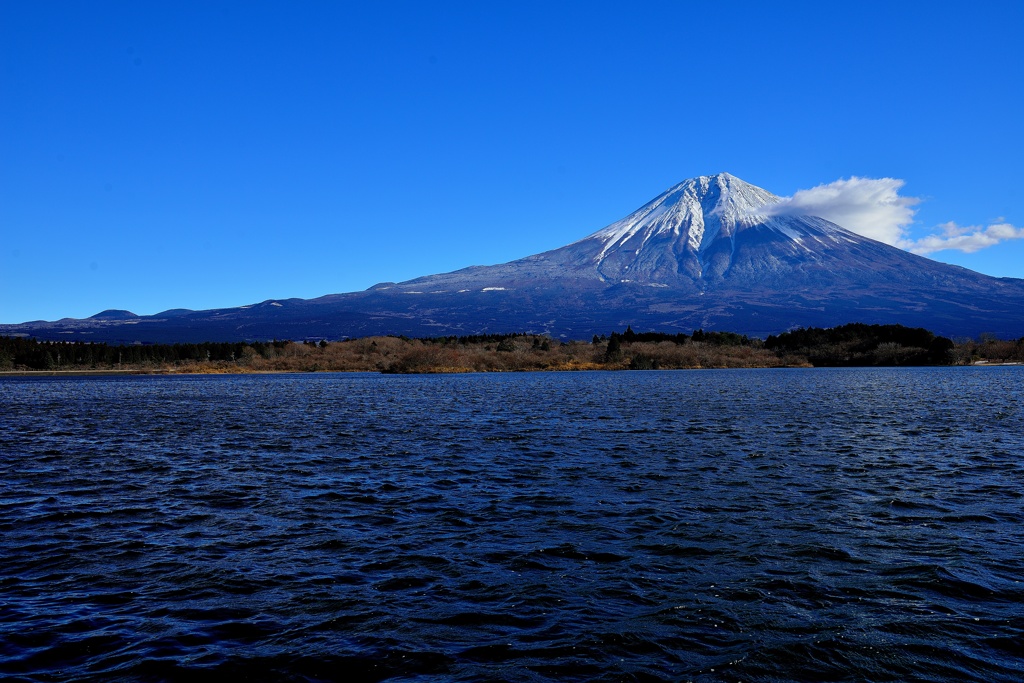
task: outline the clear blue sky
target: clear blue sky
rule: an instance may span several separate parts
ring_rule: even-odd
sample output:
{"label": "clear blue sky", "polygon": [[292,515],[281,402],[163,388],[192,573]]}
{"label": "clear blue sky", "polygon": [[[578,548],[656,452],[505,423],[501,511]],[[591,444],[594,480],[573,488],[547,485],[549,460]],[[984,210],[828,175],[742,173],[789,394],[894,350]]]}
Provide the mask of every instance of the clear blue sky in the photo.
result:
{"label": "clear blue sky", "polygon": [[[503,262],[569,243],[611,223],[684,178],[726,171],[783,196],[852,176],[903,179],[902,195],[922,198],[908,235],[919,239],[951,220],[961,226],[1024,225],[1024,57],[1024,2],[730,2],[647,2],[628,9],[623,2],[7,2],[0,3],[0,323],[87,316],[112,307],[149,315],[173,307],[200,309],[348,291],[472,265]],[[997,276],[1024,277],[1024,239],[1012,239],[971,254],[945,250],[930,256]]]}

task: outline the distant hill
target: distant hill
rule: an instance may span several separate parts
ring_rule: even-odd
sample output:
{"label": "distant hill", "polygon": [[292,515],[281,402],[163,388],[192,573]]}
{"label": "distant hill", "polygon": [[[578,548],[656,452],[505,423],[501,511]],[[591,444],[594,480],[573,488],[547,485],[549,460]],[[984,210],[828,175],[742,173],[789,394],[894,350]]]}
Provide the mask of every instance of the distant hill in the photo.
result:
{"label": "distant hill", "polygon": [[89,320],[116,320],[120,321],[137,319],[139,316],[131,312],[126,310],[109,309],[89,317]]}
{"label": "distant hill", "polygon": [[1008,338],[1024,337],[1024,280],[989,276],[927,259],[870,239],[816,216],[769,216],[764,209],[780,198],[726,173],[690,179],[676,185],[621,220],[567,246],[504,264],[474,267],[397,283],[383,283],[361,292],[329,295],[312,300],[284,299],[233,308],[202,311],[173,310],[151,316],[136,316],[126,311],[107,311],[87,319],[0,325],[1,335],[30,335],[41,339],[96,340],[116,343],[280,339],[328,339],[385,334],[423,336],[529,332],[579,340],[631,325],[633,329],[662,331],[723,330],[763,337],[799,327],[830,327],[852,322],[923,327],[945,336],[975,336],[985,332]]}

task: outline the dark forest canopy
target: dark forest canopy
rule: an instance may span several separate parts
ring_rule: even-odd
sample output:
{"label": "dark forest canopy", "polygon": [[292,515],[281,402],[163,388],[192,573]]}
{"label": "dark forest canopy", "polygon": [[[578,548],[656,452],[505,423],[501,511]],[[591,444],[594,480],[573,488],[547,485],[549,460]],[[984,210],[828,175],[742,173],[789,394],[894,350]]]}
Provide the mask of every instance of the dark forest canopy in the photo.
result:
{"label": "dark forest canopy", "polygon": [[286,341],[218,343],[214,342],[198,343],[138,345],[109,345],[105,343],[71,342],[48,342],[25,338],[0,337],[0,369],[8,369],[12,366],[33,369],[55,369],[66,366],[77,367],[114,367],[118,365],[150,363],[165,363],[172,364],[183,361],[232,361],[241,359],[247,348],[259,354],[265,354],[268,348],[281,348],[290,343]]}
{"label": "dark forest canopy", "polygon": [[769,337],[763,342],[766,349],[803,355],[815,366],[910,365],[940,365],[953,363],[951,353],[956,346],[950,339],[937,336],[923,328],[910,328],[899,325],[870,325],[859,323],[853,323],[834,328],[802,328]]}

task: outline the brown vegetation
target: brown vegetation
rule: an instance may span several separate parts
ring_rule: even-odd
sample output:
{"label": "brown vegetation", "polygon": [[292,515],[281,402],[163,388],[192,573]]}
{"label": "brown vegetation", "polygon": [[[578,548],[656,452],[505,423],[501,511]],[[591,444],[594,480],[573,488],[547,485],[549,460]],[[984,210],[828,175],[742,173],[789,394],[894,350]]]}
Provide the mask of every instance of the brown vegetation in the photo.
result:
{"label": "brown vegetation", "polygon": [[[799,330],[763,341],[729,333],[696,331],[693,335],[635,334],[630,330],[591,340],[563,342],[539,335],[495,335],[457,338],[413,339],[402,337],[372,337],[333,342],[276,342],[118,347],[0,338],[0,370],[69,372],[218,373],[350,371],[397,373],[430,373],[663,369],[811,367],[822,365],[888,365],[937,364],[1003,363],[1024,362],[1024,339],[1009,342],[990,337],[953,343],[921,330],[892,327],[852,325],[830,330]],[[885,340],[888,334],[908,343]],[[909,343],[913,335],[922,336],[918,343]]]}
{"label": "brown vegetation", "polygon": [[[254,371],[376,371],[388,373],[428,373],[647,369],[731,368],[807,366],[805,358],[781,357],[770,351],[743,346],[723,347],[691,341],[681,345],[670,342],[624,344],[622,352],[616,357],[608,357],[608,341],[592,343],[575,341],[564,343],[538,336],[524,335],[505,339],[498,343],[468,343],[376,337],[319,345],[289,344],[270,357],[248,357],[232,363],[215,364],[220,368]],[[208,364],[200,363],[181,367],[179,371],[203,371]]]}
{"label": "brown vegetation", "polygon": [[[790,356],[782,357],[771,351],[745,346],[719,346],[691,341],[681,344],[666,341],[625,343],[617,354],[608,354],[608,340],[559,342],[543,336],[517,335],[490,342],[461,342],[455,339],[423,340],[393,337],[373,337],[319,344],[290,342],[245,347],[231,360],[208,360],[148,361],[89,366],[93,369],[116,369],[158,373],[205,373],[359,371],[393,373],[429,373],[596,370],[807,366],[805,359]],[[75,369],[62,366],[46,368],[54,371]]]}
{"label": "brown vegetation", "polygon": [[1008,363],[1024,363],[1024,337],[1016,340],[1002,340],[990,335],[983,335],[977,340],[965,340],[957,343],[953,351],[956,364],[985,363],[989,364]]}

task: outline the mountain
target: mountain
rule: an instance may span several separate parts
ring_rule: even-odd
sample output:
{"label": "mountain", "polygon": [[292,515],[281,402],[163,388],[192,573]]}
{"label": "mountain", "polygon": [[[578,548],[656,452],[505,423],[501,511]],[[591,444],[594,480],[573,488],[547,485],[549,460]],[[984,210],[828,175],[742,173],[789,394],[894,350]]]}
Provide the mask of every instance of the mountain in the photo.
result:
{"label": "mountain", "polygon": [[635,330],[684,331],[705,328],[763,336],[802,326],[834,326],[850,322],[893,323],[926,328],[946,336],[974,336],[987,332],[1003,337],[1024,337],[1024,280],[992,277],[918,256],[862,236],[816,216],[772,216],[767,209],[781,198],[726,173],[690,179],[674,186],[623,219],[567,246],[500,265],[472,267],[397,283],[382,283],[362,292],[329,295],[315,299],[272,300],[241,307],[203,311],[173,310],[151,316],[137,316],[126,311],[107,311],[87,319],[0,325],[0,334],[26,334],[45,339],[77,339],[126,343],[217,340],[337,338],[385,334],[431,336],[523,331],[580,339],[632,326]]}

